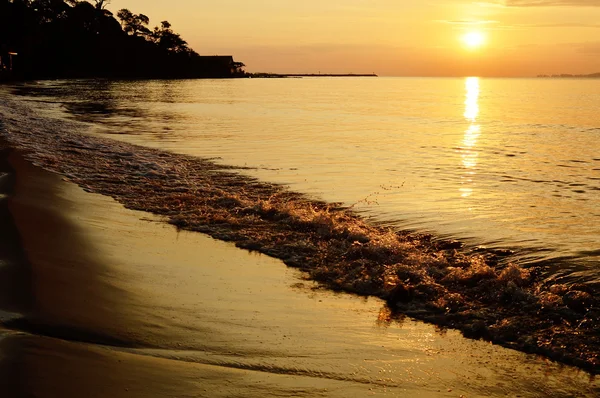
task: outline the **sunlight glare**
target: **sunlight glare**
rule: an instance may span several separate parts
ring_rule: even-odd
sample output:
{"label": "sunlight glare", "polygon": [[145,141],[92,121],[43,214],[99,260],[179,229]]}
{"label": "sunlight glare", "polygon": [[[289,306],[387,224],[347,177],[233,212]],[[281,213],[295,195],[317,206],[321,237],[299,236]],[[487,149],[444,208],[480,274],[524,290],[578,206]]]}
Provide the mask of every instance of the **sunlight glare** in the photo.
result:
{"label": "sunlight glare", "polygon": [[476,49],[480,47],[485,43],[486,39],[485,35],[479,31],[470,31],[461,36],[461,40],[466,47],[470,49]]}
{"label": "sunlight glare", "polygon": [[465,108],[464,117],[470,122],[474,123],[479,113],[479,108],[478,101],[480,92],[479,77],[468,77],[465,81],[466,94],[465,103]]}
{"label": "sunlight glare", "polygon": [[469,77],[465,79],[465,106],[464,117],[470,123],[464,135],[461,147],[461,151],[462,165],[465,170],[464,174],[461,178],[461,187],[459,190],[462,198],[466,198],[471,197],[474,193],[474,186],[473,179],[476,174],[479,154],[477,147],[478,140],[481,134],[481,128],[477,121],[479,113],[480,79],[477,77]]}

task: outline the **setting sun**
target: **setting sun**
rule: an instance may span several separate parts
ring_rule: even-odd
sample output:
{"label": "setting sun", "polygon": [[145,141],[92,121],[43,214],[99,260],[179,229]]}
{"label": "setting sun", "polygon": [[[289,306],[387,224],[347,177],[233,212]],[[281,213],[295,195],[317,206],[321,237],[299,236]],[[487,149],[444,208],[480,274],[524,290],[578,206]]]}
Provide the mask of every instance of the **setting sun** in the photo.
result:
{"label": "setting sun", "polygon": [[469,49],[476,49],[480,47],[485,43],[486,39],[485,35],[479,31],[471,31],[461,36],[461,40],[465,46]]}

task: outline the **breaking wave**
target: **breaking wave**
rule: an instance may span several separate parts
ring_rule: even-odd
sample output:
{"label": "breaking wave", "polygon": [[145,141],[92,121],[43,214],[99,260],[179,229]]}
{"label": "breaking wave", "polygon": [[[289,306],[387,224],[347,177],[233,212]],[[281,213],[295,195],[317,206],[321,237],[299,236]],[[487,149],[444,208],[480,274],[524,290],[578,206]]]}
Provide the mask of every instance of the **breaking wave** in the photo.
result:
{"label": "breaking wave", "polygon": [[24,103],[5,98],[5,105],[0,110],[0,134],[6,145],[21,152],[34,164],[62,175],[89,191],[110,196],[130,209],[146,211],[163,216],[165,221],[182,229],[201,232],[222,240],[234,242],[237,246],[281,259],[287,265],[301,269],[310,278],[330,289],[384,298],[395,313],[407,315],[442,326],[460,329],[466,337],[482,338],[524,351],[537,353],[600,373],[600,302],[587,285],[550,284],[543,276],[542,269],[535,266],[523,267],[511,262],[508,251],[466,250],[460,242],[435,240],[431,235],[413,234],[371,224],[350,209],[339,204],[319,201],[279,185],[260,181],[242,174],[238,168],[216,164],[210,160],[176,154],[86,135],[84,125],[35,113]]}

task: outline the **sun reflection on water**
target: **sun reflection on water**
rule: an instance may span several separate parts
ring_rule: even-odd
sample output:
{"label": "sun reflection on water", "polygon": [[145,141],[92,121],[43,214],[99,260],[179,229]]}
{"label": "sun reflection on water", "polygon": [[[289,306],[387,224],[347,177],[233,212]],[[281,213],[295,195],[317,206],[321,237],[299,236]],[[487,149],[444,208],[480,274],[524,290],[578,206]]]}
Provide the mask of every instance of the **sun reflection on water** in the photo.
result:
{"label": "sun reflection on water", "polygon": [[480,90],[479,81],[479,77],[470,77],[465,80],[466,89],[465,110],[464,117],[469,121],[474,123],[479,113],[479,106],[478,102]]}
{"label": "sun reflection on water", "polygon": [[473,193],[473,182],[472,178],[476,171],[479,153],[476,149],[478,139],[481,133],[481,129],[480,125],[476,123],[479,112],[479,102],[480,86],[478,77],[470,77],[465,80],[466,93],[464,117],[470,123],[465,133],[461,144],[462,160],[462,165],[465,171],[462,177],[460,192],[462,197],[470,197]]}

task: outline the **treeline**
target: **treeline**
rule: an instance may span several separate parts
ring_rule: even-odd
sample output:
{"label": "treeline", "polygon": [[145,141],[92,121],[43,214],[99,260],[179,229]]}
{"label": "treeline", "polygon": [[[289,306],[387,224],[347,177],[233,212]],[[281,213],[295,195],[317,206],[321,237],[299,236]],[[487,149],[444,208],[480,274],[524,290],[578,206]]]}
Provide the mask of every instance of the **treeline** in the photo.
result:
{"label": "treeline", "polygon": [[120,10],[115,17],[105,6],[110,2],[106,0],[81,1],[77,0],[0,0],[0,73],[26,79],[96,77],[140,78],[225,77],[243,76],[243,63],[235,62],[232,57],[202,57],[192,50],[181,36],[173,31],[168,21],[163,21],[151,30],[149,18],[142,14],[136,14],[126,9]]}
{"label": "treeline", "polygon": [[547,78],[549,77],[554,78],[600,78],[600,72],[596,72],[598,73],[586,74],[559,74],[547,75],[541,74],[543,75],[539,75],[536,77]]}

